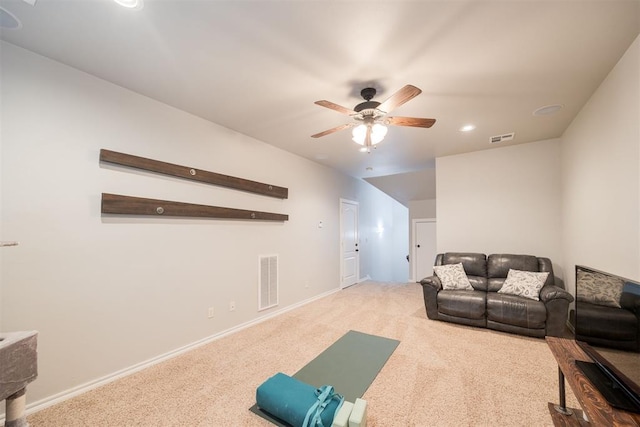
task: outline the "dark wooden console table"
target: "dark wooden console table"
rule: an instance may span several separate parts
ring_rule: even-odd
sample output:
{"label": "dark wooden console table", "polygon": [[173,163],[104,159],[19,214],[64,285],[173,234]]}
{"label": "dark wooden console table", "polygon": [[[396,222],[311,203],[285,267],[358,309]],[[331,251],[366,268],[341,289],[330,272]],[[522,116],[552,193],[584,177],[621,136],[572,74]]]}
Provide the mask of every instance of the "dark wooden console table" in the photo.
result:
{"label": "dark wooden console table", "polygon": [[[635,426],[640,427],[640,414],[635,414],[611,407],[605,399],[576,365],[575,361],[580,360],[589,362],[593,361],[584,352],[573,339],[567,339],[552,337],[546,337],[546,341],[558,364],[560,405],[549,404],[549,409],[555,426],[576,426],[585,425],[608,426]],[[553,407],[566,408],[564,396],[565,377],[590,422],[588,423],[573,411],[573,415],[563,415]]]}

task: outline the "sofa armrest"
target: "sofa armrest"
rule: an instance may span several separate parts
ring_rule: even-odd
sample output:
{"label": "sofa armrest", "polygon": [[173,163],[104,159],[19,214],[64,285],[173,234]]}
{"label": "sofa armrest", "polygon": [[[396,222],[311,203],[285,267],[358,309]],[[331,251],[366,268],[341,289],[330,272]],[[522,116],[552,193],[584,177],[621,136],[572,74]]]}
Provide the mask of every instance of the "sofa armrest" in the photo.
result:
{"label": "sofa armrest", "polygon": [[426,286],[432,287],[436,292],[442,289],[442,287],[440,279],[436,276],[431,276],[421,280],[420,283],[423,287]]}
{"label": "sofa armrest", "polygon": [[568,292],[560,287],[553,285],[544,285],[540,292],[540,299],[545,305],[547,311],[546,328],[546,335],[551,336],[560,337],[564,336],[568,314],[569,303],[574,300],[573,296]]}
{"label": "sofa armrest", "polygon": [[566,299],[569,303],[573,301],[574,297],[570,293],[563,289],[557,286],[553,285],[544,285],[540,291],[539,295],[542,302],[546,304],[546,303],[556,299]]}
{"label": "sofa armrest", "polygon": [[423,289],[423,293],[426,311],[429,319],[437,320],[439,318],[438,311],[437,297],[438,293],[442,288],[440,280],[435,276],[431,276],[419,281]]}

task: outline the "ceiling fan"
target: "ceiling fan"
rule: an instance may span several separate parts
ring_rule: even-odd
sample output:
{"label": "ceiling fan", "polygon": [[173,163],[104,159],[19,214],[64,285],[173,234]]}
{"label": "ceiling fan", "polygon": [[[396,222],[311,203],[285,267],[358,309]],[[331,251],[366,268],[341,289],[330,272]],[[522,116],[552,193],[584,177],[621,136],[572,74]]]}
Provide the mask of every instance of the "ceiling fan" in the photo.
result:
{"label": "ceiling fan", "polygon": [[353,132],[353,140],[363,146],[363,151],[370,152],[370,147],[382,141],[387,131],[386,125],[418,127],[429,128],[435,123],[436,119],[424,118],[402,117],[397,116],[393,117],[386,116],[388,113],[412,99],[422,92],[419,88],[411,85],[406,85],[382,103],[370,100],[376,95],[376,89],[370,87],[362,89],[361,96],[366,100],[356,105],[352,110],[325,100],[316,101],[315,104],[331,109],[345,115],[351,116],[355,121],[351,123],[341,125],[313,135],[315,139],[345,129],[354,127]]}

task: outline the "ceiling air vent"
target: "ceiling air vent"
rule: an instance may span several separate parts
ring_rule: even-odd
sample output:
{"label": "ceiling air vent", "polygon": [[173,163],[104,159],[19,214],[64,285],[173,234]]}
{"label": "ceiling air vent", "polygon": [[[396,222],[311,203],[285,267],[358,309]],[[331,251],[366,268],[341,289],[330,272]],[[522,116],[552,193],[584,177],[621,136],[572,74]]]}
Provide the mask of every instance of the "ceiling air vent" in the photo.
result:
{"label": "ceiling air vent", "polygon": [[494,136],[490,138],[490,142],[491,144],[505,142],[503,141],[508,141],[513,140],[515,136],[515,132],[511,132],[511,133],[495,136]]}

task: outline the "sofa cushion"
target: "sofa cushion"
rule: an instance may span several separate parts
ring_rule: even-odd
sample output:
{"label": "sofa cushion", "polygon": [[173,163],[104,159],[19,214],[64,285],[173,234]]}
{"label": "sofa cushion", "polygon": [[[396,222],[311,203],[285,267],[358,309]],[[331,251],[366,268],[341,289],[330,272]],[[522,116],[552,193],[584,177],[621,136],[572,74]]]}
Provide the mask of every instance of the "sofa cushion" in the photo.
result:
{"label": "sofa cushion", "polygon": [[448,253],[440,254],[436,259],[436,265],[442,265],[462,263],[467,276],[472,286],[476,290],[487,291],[487,281],[486,276],[487,272],[486,267],[486,255],[478,253],[468,253],[446,252]]}
{"label": "sofa cushion", "polygon": [[502,254],[490,254],[487,259],[487,267],[488,291],[496,292],[501,288],[507,276],[510,269],[513,269],[523,271],[530,271],[539,272],[539,265],[538,258],[534,256],[524,255]]}
{"label": "sofa cushion", "polygon": [[510,269],[501,289],[496,292],[512,295],[519,296],[539,301],[539,293],[545,282],[549,273],[547,272],[535,272]]}
{"label": "sofa cushion", "polygon": [[475,319],[479,319],[484,318],[485,314],[486,300],[486,292],[482,291],[454,291],[442,290],[437,294],[438,312],[451,316]]}
{"label": "sofa cushion", "polygon": [[620,308],[620,300],[625,282],[620,278],[595,272],[591,272],[578,269],[576,279],[578,283],[577,290],[577,301],[581,301],[598,305]]}
{"label": "sofa cushion", "polygon": [[487,290],[487,281],[486,277],[474,276],[469,276],[470,275],[467,276],[473,288],[473,289],[486,292]]}
{"label": "sofa cushion", "polygon": [[544,303],[511,295],[490,292],[487,295],[487,319],[492,321],[514,325],[522,327],[536,329],[545,328],[547,314]]}
{"label": "sofa cushion", "polygon": [[528,255],[498,254],[491,254],[487,260],[487,277],[492,278],[506,278],[510,269],[514,269],[522,271],[539,271],[538,262],[537,257]]}
{"label": "sofa cushion", "polygon": [[549,275],[544,285],[545,286],[558,286],[564,288],[563,284],[556,284],[551,259],[543,257],[538,257],[538,270],[536,271],[543,272],[549,272]]}
{"label": "sofa cushion", "polygon": [[467,275],[485,277],[487,276],[486,259],[486,255],[477,253],[459,253],[449,252],[442,255],[442,264],[453,264],[462,263],[465,271]]}
{"label": "sofa cushion", "polygon": [[440,280],[444,290],[474,290],[470,283],[461,262],[457,264],[451,264],[439,266],[434,266],[434,272]]}

